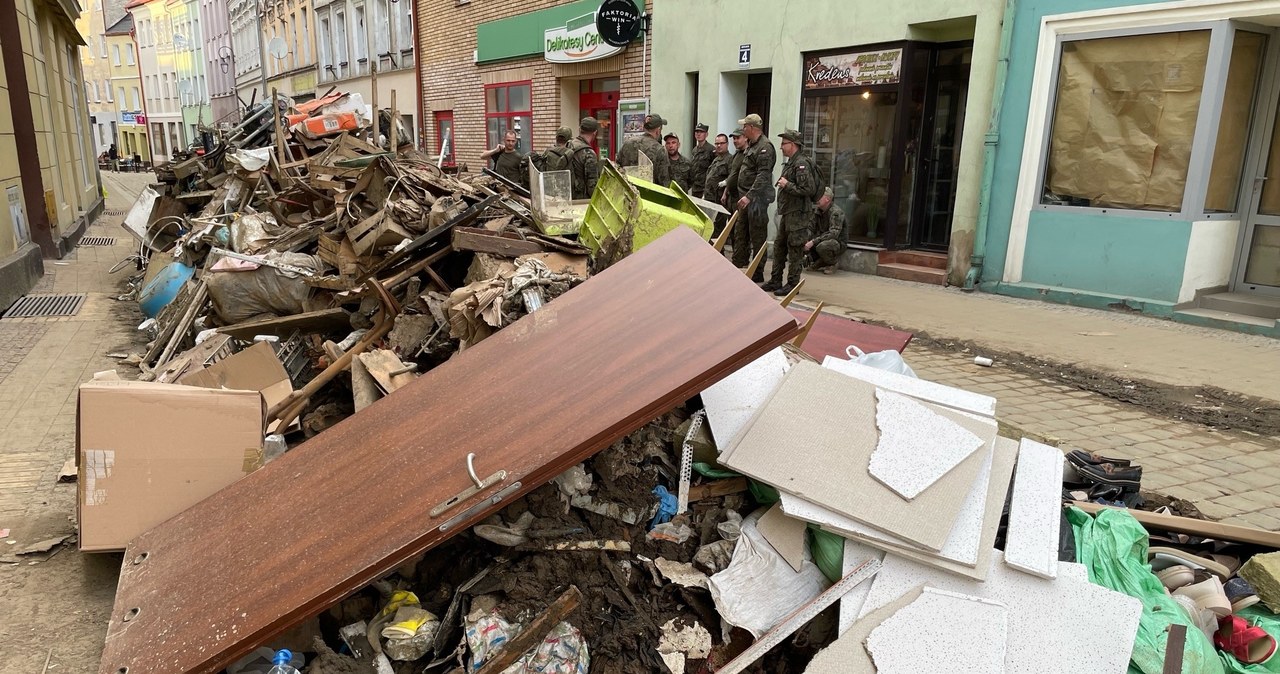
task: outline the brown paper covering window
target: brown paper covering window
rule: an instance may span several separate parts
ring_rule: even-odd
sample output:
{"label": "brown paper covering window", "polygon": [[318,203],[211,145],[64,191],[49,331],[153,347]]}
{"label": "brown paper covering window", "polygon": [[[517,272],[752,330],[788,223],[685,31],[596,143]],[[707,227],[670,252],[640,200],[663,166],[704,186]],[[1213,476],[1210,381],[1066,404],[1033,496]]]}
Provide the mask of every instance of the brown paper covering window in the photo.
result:
{"label": "brown paper covering window", "polygon": [[1202,30],[1064,42],[1044,189],[1060,199],[1045,196],[1048,203],[1170,211],[1181,208],[1206,65],[1210,31]]}

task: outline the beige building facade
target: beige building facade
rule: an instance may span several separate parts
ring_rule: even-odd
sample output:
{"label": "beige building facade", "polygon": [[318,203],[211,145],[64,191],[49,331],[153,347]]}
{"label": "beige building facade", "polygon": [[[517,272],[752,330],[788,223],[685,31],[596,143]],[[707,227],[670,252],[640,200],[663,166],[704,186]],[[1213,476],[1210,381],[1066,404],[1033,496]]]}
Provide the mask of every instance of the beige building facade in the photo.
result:
{"label": "beige building facade", "polygon": [[68,252],[87,226],[101,211],[103,202],[94,156],[84,89],[85,80],[78,51],[83,42],[73,23],[82,10],[74,0],[38,3],[33,0],[0,0],[0,305],[6,305],[29,290],[42,273],[42,257],[59,258]]}

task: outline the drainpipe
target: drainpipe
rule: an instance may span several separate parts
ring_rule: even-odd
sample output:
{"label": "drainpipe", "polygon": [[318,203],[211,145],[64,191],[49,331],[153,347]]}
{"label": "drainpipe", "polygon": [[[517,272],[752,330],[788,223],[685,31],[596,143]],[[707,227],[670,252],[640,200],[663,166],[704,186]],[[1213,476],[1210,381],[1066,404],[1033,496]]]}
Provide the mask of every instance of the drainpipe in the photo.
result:
{"label": "drainpipe", "polygon": [[976,225],[973,249],[970,260],[970,268],[963,282],[962,291],[974,291],[980,282],[984,263],[987,234],[990,217],[990,201],[993,189],[995,155],[999,140],[999,129],[1011,50],[1012,35],[1018,0],[1007,0],[1002,21],[1000,43],[989,128],[984,138],[983,166],[979,210]]}

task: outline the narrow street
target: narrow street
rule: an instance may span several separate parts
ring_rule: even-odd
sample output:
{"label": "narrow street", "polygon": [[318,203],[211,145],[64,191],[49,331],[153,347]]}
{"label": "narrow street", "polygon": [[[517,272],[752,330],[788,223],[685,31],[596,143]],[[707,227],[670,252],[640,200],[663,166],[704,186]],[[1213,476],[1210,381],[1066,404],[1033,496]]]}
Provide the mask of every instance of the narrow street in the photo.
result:
{"label": "narrow street", "polygon": [[[832,312],[905,326],[923,332],[904,354],[920,377],[997,397],[1002,434],[1132,458],[1144,467],[1143,487],[1192,501],[1208,517],[1269,530],[1280,530],[1280,458],[1273,452],[1274,438],[1238,429],[1221,430],[1179,418],[1169,400],[1142,406],[1088,390],[1076,380],[1016,368],[1007,354],[1036,345],[1036,356],[1102,374],[1103,378],[1139,377],[1159,354],[1142,346],[1155,340],[1173,353],[1192,353],[1212,342],[1218,350],[1217,368],[1195,362],[1160,378],[1168,385],[1241,382],[1237,392],[1257,396],[1274,392],[1274,378],[1259,376],[1260,367],[1232,369],[1232,363],[1277,357],[1265,339],[1183,326],[1157,320],[999,298],[846,273],[828,277],[810,275],[811,292],[800,300],[833,302]],[[135,304],[114,300],[125,271],[112,276],[107,270],[134,251],[133,240],[117,226],[124,212],[149,175],[104,173],[109,210],[87,234],[115,238],[113,246],[80,248],[63,262],[50,262],[36,293],[85,293],[88,298],[78,315],[69,318],[11,319],[0,322],[0,436],[0,527],[11,530],[0,553],[0,589],[8,608],[0,616],[0,648],[6,653],[0,673],[38,672],[49,657],[49,672],[96,673],[121,554],[80,554],[72,545],[40,563],[12,556],[12,551],[37,541],[74,534],[75,484],[58,482],[57,475],[75,448],[76,386],[101,370],[117,368],[129,379],[137,373],[111,355],[140,350],[142,341],[136,328],[142,317]],[[975,366],[969,346],[996,355],[994,367]],[[947,313],[943,308],[958,301],[964,310]],[[1008,326],[997,331],[985,330],[986,325]]]}

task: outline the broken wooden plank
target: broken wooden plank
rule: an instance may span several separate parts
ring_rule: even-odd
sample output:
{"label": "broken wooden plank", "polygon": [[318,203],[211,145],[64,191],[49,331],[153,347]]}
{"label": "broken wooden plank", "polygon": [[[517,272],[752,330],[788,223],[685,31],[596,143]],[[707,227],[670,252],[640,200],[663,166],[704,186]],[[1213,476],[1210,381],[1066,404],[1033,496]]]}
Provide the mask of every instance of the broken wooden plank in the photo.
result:
{"label": "broken wooden plank", "polygon": [[461,250],[500,255],[508,257],[517,257],[521,255],[541,253],[545,250],[541,245],[532,241],[523,240],[517,234],[501,234],[482,229],[462,227],[455,227],[452,232],[452,245],[455,250]]}
{"label": "broken wooden plank", "polygon": [[[1280,548],[1280,533],[1250,527],[1151,512],[1130,509],[1126,511],[1147,528],[1186,534],[1207,538],[1259,545],[1271,548]],[[1068,503],[1092,515],[1112,506],[1076,501]]]}
{"label": "broken wooden plank", "polygon": [[690,486],[688,501],[695,502],[700,500],[728,495],[745,491],[749,488],[747,477],[735,477],[715,480],[699,485]]}
{"label": "broken wooden plank", "polygon": [[484,662],[475,674],[497,674],[504,671],[528,652],[541,643],[552,629],[571,614],[582,602],[581,591],[575,586],[571,585],[568,589],[516,636],[508,641],[500,651]]}
{"label": "broken wooden plank", "polygon": [[390,394],[415,380],[418,376],[414,373],[415,367],[407,366],[391,350],[379,349],[360,354],[358,358],[364,367],[385,393]]}
{"label": "broken wooden plank", "polygon": [[[114,674],[126,666],[130,674],[212,674],[425,550],[430,550],[790,338],[798,330],[793,318],[688,228],[678,229],[415,380],[404,388],[135,539],[126,553],[100,667],[102,674]],[[433,519],[423,514],[473,485],[466,466],[469,453],[482,477],[506,470],[506,478]]]}
{"label": "broken wooden plank", "polygon": [[218,329],[219,333],[230,335],[238,339],[249,340],[258,335],[274,335],[286,338],[297,331],[304,335],[338,331],[351,328],[348,312],[340,308],[334,308],[308,312],[282,317],[244,322]]}

